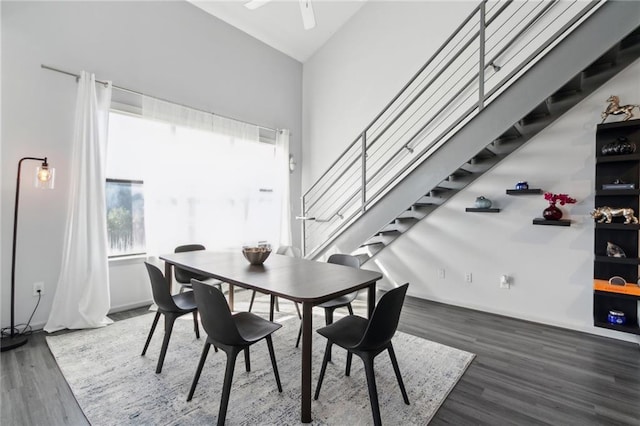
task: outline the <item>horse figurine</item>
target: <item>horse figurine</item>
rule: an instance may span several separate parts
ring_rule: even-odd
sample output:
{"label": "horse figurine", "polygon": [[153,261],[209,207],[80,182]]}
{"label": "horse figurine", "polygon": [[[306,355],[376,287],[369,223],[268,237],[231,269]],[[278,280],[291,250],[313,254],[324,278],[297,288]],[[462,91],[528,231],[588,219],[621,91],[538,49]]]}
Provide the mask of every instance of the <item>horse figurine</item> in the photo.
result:
{"label": "horse figurine", "polygon": [[601,113],[602,123],[603,123],[609,115],[617,115],[626,114],[622,121],[626,121],[633,117],[633,113],[632,112],[633,108],[638,108],[640,111],[640,105],[634,105],[632,104],[620,106],[619,101],[619,97],[612,95],[607,100],[609,104],[604,112]]}

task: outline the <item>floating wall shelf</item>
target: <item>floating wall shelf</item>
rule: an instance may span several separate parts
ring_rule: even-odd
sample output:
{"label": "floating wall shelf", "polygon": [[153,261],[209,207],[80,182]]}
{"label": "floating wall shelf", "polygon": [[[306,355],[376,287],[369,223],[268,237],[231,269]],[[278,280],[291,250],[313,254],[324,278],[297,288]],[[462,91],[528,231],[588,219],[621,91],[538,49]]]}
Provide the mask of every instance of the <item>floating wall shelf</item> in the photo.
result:
{"label": "floating wall shelf", "polygon": [[488,213],[496,213],[500,212],[500,209],[498,208],[466,208],[465,211],[468,212]]}
{"label": "floating wall shelf", "polygon": [[512,189],[507,189],[506,192],[507,195],[525,195],[540,194],[542,193],[542,189],[526,189],[522,190]]}
{"label": "floating wall shelf", "polygon": [[536,225],[560,226],[570,226],[572,221],[564,219],[556,220],[550,220],[542,218],[536,218],[534,219],[533,220],[533,224]]}

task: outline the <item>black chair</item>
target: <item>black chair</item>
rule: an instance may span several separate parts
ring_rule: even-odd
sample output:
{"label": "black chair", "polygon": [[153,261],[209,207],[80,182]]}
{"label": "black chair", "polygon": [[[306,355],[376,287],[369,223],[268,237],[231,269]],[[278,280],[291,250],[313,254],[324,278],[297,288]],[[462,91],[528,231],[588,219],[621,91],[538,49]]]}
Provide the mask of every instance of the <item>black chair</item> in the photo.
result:
{"label": "black chair", "polygon": [[145,355],[150,342],[158,322],[160,315],[164,315],[165,331],[161,350],[156,370],[156,374],[161,372],[172,330],[175,320],[179,317],[189,313],[193,313],[194,329],[197,338],[199,338],[198,313],[194,297],[194,293],[190,291],[171,296],[169,285],[167,281],[159,268],[149,263],[145,262],[146,267],[150,278],[154,302],[158,308],[150,331],[143,350],[141,356]]}
{"label": "black chair", "polygon": [[203,327],[208,334],[187,400],[191,400],[195,390],[211,344],[226,352],[227,358],[225,374],[217,425],[225,424],[226,413],[229,400],[233,375],[237,356],[243,350],[245,354],[245,362],[246,372],[250,371],[249,347],[262,339],[266,340],[276,380],[278,391],[282,391],[271,335],[282,326],[248,312],[242,312],[232,315],[223,295],[217,288],[194,279],[192,283],[196,301],[201,317]]}
{"label": "black chair", "polygon": [[[184,269],[175,266],[174,271],[175,281],[181,285],[180,293],[187,289],[191,289],[191,279],[193,278],[218,287],[222,292],[222,282],[213,278],[206,277]],[[175,248],[174,252],[177,253],[195,251],[206,250],[205,246],[198,244],[189,244],[187,245],[182,245]]]}
{"label": "black chair", "polygon": [[409,405],[409,400],[403,382],[391,341],[397,327],[408,284],[407,283],[384,294],[379,301],[370,319],[352,315],[343,318],[332,324],[317,330],[318,333],[328,339],[314,399],[318,399],[332,345],[335,344],[347,350],[347,355],[345,375],[349,377],[353,353],[357,355],[363,360],[367,381],[371,407],[375,425],[381,425],[380,413],[374,369],[374,358],[386,349],[389,354],[393,367],[405,404]]}
{"label": "black chair", "polygon": [[[354,301],[358,294],[358,292],[355,292],[342,296],[336,298],[318,305],[318,307],[324,308],[325,316],[325,324],[328,325],[333,323],[333,314],[335,309],[346,306],[350,315],[353,315],[353,311],[351,303]],[[327,263],[337,264],[352,267],[358,269],[360,268],[360,260],[355,256],[344,254],[333,254],[328,258]],[[301,337],[302,328],[300,327],[296,343],[296,347],[298,348]],[[329,360],[331,360],[331,355],[329,355]]]}
{"label": "black chair", "polygon": [[[298,258],[302,257],[300,248],[289,246],[281,246],[277,248],[276,254],[285,255]],[[275,310],[279,312],[279,304],[277,296],[273,296],[270,302],[270,320],[273,320],[274,307],[275,305]],[[251,312],[254,303],[256,292],[254,289],[251,296],[250,303],[248,311]],[[299,318],[301,319],[301,313],[298,304],[294,303]]]}

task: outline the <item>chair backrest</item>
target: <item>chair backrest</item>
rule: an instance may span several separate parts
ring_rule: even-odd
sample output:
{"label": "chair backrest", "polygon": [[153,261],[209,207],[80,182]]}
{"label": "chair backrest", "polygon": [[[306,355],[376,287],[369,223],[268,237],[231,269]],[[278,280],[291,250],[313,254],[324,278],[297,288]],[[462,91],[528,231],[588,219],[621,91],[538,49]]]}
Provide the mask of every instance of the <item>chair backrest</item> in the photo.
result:
{"label": "chair backrest", "polygon": [[340,265],[349,266],[355,268],[360,268],[360,260],[356,257],[351,255],[345,254],[333,254],[328,258],[327,263],[339,264]]}
{"label": "chair backrest", "polygon": [[150,278],[154,302],[160,310],[171,312],[174,312],[179,310],[175,303],[171,294],[170,287],[161,270],[154,265],[147,262],[144,262]]}
{"label": "chair backrest", "polygon": [[391,340],[396,331],[401,311],[409,283],[405,284],[389,291],[382,296],[375,308],[363,337],[356,347],[362,349],[369,349],[383,347]]}
{"label": "chair backrest", "polygon": [[215,342],[222,344],[234,346],[241,345],[247,343],[241,336],[233,319],[230,309],[224,296],[219,289],[195,279],[191,280],[195,298],[196,304],[201,317],[202,325],[210,338]]}
{"label": "chair backrest", "polygon": [[[186,284],[190,283],[192,278],[198,279],[202,279],[207,278],[184,269],[178,267],[174,267],[174,272],[175,278],[178,283]],[[205,250],[205,246],[198,244],[189,244],[187,245],[182,245],[175,248],[174,252],[177,253],[194,251]]]}
{"label": "chair backrest", "polygon": [[298,258],[302,257],[302,254],[300,249],[296,247],[292,246],[288,246],[286,245],[284,246],[279,246],[276,252],[276,254],[286,255],[292,257]]}

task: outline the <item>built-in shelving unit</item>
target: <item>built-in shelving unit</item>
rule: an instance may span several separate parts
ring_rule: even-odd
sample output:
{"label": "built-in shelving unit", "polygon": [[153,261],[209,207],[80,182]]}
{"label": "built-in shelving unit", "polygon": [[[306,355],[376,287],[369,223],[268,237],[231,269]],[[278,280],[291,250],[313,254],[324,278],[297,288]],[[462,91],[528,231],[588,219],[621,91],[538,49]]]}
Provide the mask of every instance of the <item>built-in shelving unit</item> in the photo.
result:
{"label": "built-in shelving unit", "polygon": [[[595,223],[594,242],[594,282],[593,317],[595,326],[628,333],[640,335],[638,316],[640,297],[640,288],[638,284],[640,260],[639,253],[639,224],[624,224],[624,217],[613,217],[612,223]],[[605,145],[614,143],[621,137],[634,144],[640,151],[640,120],[599,124],[596,135],[595,207],[630,208],[638,215],[640,208],[640,153],[609,155],[602,154],[602,149]],[[622,248],[627,257],[608,257],[606,251],[608,241]],[[613,324],[608,321],[609,311],[619,311],[625,314],[625,324]],[[622,277],[627,283],[623,286],[610,284],[609,279],[614,276]],[[622,181],[633,188],[603,189]]]}

